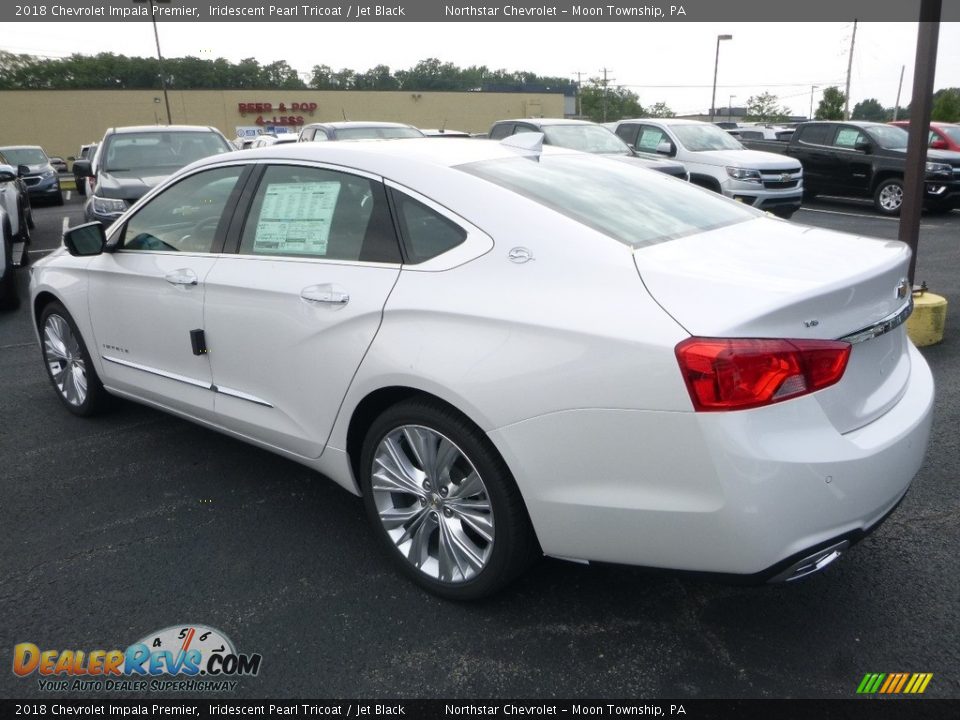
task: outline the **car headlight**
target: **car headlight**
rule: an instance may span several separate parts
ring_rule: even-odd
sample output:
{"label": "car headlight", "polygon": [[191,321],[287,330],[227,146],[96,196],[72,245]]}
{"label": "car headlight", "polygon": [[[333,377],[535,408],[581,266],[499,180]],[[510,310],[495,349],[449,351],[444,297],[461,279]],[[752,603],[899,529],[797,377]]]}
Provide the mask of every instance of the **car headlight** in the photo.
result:
{"label": "car headlight", "polygon": [[40,172],[41,177],[47,179],[52,178],[56,176],[56,171],[52,168]]}
{"label": "car headlight", "polygon": [[726,170],[729,176],[734,179],[742,182],[757,183],[761,183],[762,181],[759,170],[734,167],[726,167]]}
{"label": "car headlight", "polygon": [[949,164],[933,162],[927,162],[925,166],[926,172],[930,174],[952,174],[952,168]]}
{"label": "car headlight", "polygon": [[105,198],[97,196],[93,196],[93,209],[96,214],[103,215],[120,214],[126,210],[126,204],[124,200],[120,199]]}

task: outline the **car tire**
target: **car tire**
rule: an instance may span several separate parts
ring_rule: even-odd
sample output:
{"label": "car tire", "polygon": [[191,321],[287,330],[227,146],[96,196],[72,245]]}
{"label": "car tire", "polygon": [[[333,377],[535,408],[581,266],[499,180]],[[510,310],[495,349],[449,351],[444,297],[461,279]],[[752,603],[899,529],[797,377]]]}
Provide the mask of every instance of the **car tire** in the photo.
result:
{"label": "car tire", "polygon": [[521,496],[508,467],[488,439],[474,424],[451,408],[427,399],[412,399],[390,407],[374,421],[367,433],[360,457],[360,482],[366,510],[375,532],[403,573],[432,593],[451,600],[474,600],[490,595],[514,579],[533,561],[540,551]]}
{"label": "car tire", "polygon": [[791,208],[786,210],[773,210],[772,212],[775,216],[785,220],[789,220],[797,210],[795,208]]}
{"label": "car tire", "polygon": [[16,242],[29,243],[31,238],[30,231],[33,227],[32,221],[28,219],[27,213],[22,206],[18,208],[18,216],[19,234]]}
{"label": "car tire", "polygon": [[0,309],[11,310],[19,307],[19,297],[17,292],[15,274],[13,263],[13,245],[14,241],[8,217],[4,216],[0,225],[0,241],[1,245],[0,249],[3,253],[4,261],[0,275]]}
{"label": "car tire", "polygon": [[71,316],[59,302],[51,302],[42,311],[39,322],[39,330],[41,341],[41,350],[48,376],[60,400],[72,414],[85,417],[97,414],[107,406],[108,397],[96,372],[85,344]]}
{"label": "car tire", "polygon": [[54,201],[54,205],[59,206],[64,206],[64,201],[63,194],[62,190],[59,190],[56,198]]}
{"label": "car tire", "polygon": [[902,206],[904,194],[903,185],[903,180],[900,178],[888,178],[880,183],[876,188],[874,194],[874,205],[876,210],[883,215],[892,216],[899,215]]}

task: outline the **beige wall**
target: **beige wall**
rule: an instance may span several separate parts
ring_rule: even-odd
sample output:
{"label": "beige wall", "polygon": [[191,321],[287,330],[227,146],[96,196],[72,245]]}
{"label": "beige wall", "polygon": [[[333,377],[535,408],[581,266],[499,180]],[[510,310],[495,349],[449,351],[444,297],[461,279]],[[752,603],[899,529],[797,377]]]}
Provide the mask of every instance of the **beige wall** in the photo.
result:
{"label": "beige wall", "polygon": [[[305,122],[348,120],[378,120],[402,122],[425,128],[444,125],[448,128],[485,133],[493,121],[516,117],[563,117],[564,103],[562,94],[506,93],[442,93],[395,91],[368,92],[360,91],[211,91],[169,91],[172,123],[214,125],[230,139],[236,135],[236,126],[254,126],[257,113],[240,116],[238,103],[271,103],[275,109],[264,116],[281,115],[278,104],[318,103],[313,114],[289,111],[286,115],[303,115]],[[119,91],[3,91],[0,95],[0,145],[35,144],[43,146],[47,153],[64,157],[76,155],[81,144],[98,141],[108,127],[157,123],[166,119],[166,112],[161,91],[120,90]]]}

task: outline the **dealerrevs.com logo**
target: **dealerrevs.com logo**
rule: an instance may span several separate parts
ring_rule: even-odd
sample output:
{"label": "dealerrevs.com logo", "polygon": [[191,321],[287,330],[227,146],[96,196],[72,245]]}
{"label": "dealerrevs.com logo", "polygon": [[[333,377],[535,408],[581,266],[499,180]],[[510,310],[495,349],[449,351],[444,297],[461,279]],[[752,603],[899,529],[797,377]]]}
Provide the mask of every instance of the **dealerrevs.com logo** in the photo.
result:
{"label": "dealerrevs.com logo", "polygon": [[42,649],[35,644],[27,642],[15,645],[13,656],[13,673],[22,678],[37,677],[39,690],[54,692],[112,691],[117,692],[230,692],[237,688],[239,676],[257,676],[263,657],[259,654],[242,654],[237,652],[232,641],[219,631],[203,625],[182,625],[169,627],[151,634],[121,650],[72,650]]}

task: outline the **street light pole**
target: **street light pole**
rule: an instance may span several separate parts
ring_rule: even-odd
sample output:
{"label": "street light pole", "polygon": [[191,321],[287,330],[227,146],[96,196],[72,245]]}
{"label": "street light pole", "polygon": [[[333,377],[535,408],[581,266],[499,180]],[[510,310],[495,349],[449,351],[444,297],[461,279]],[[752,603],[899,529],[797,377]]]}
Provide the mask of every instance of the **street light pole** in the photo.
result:
{"label": "street light pole", "polygon": [[813,120],[813,109],[814,91],[820,86],[812,85],[811,87],[810,104],[810,108],[808,116],[808,120]]}
{"label": "street light pole", "polygon": [[161,52],[157,27],[154,10],[154,0],[149,0],[151,8],[151,19],[153,26],[160,72],[160,76],[162,87],[166,110],[167,120],[169,126],[172,122],[167,85],[163,64],[163,60]]}
{"label": "street light pole", "polygon": [[717,36],[714,77],[713,82],[713,87],[710,111],[710,122],[714,122],[716,92],[718,68],[719,52],[720,42],[724,40],[732,40],[733,36],[729,34],[722,34]]}
{"label": "street light pole", "polygon": [[735,95],[730,95],[728,99],[728,120],[729,122],[732,116],[732,100],[737,96]]}

